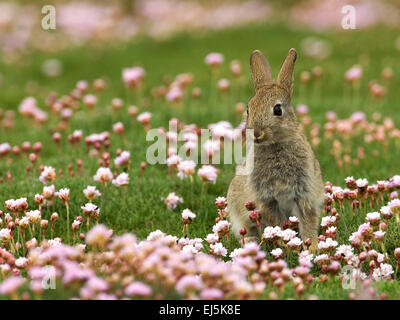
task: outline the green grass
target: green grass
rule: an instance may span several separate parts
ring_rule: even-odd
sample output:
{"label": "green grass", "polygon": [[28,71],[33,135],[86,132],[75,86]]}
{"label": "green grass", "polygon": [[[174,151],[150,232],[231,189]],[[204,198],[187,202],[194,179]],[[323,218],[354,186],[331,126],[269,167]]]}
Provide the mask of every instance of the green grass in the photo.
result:
{"label": "green grass", "polygon": [[[74,151],[65,138],[76,129],[82,129],[85,135],[112,130],[112,124],[120,120],[125,124],[125,141],[112,133],[110,153],[113,160],[118,148],[131,151],[130,184],[126,195],[114,187],[109,187],[106,196],[97,201],[101,208],[100,222],[113,229],[115,233],[133,232],[141,239],[156,229],[178,236],[182,234],[180,211],[189,206],[198,216],[189,228],[189,237],[204,237],[210,232],[216,216],[214,201],[217,196],[225,196],[228,185],[234,174],[234,165],[220,165],[221,173],[215,185],[209,185],[202,195],[200,181],[195,177],[193,187],[190,182],[168,177],[168,168],[164,165],[147,166],[138,192],[137,185],[141,162],[146,160],[146,149],[148,145],[142,125],[127,115],[127,105],[136,104],[141,111],[149,111],[153,114],[152,127],[168,127],[168,120],[173,116],[186,123],[196,123],[200,128],[221,120],[228,120],[236,126],[242,118],[235,112],[235,104],[240,101],[246,103],[253,93],[248,62],[250,53],[255,49],[261,49],[270,61],[275,76],[289,48],[293,47],[300,51],[296,66],[296,80],[293,106],[302,103],[308,104],[312,121],[322,123],[327,110],[334,110],[340,118],[349,117],[353,111],[364,111],[370,120],[375,111],[392,118],[399,127],[400,91],[395,89],[400,85],[399,53],[393,48],[398,31],[381,28],[316,34],[307,32],[290,30],[282,26],[254,26],[202,35],[180,35],[168,40],[157,42],[144,37],[127,44],[114,43],[74,48],[55,54],[31,51],[17,65],[5,65],[0,59],[0,71],[5,78],[0,88],[0,106],[4,109],[17,110],[19,104],[28,94],[37,97],[41,108],[45,109],[44,100],[49,92],[55,91],[61,96],[70,92],[78,80],[85,79],[91,81],[99,77],[105,77],[110,85],[101,95],[94,113],[87,112],[84,107],[75,113],[67,130],[63,135],[62,148],[58,150],[49,133],[56,131],[54,118],[42,127],[37,127],[17,114],[15,127],[10,130],[0,129],[0,141],[18,145],[27,140],[32,142],[41,141],[44,147],[38,163],[52,166],[65,172],[56,181],[56,188],[68,187],[71,191],[71,217],[81,214],[80,206],[86,203],[82,191],[86,186],[96,184],[92,179],[98,167],[97,158],[88,158],[85,145]],[[321,165],[324,179],[341,186],[348,175],[367,178],[372,182],[385,179],[399,173],[400,148],[391,141],[386,151],[379,145],[366,145],[359,137],[348,144],[355,156],[358,146],[365,146],[366,158],[357,166],[348,165],[339,170],[331,154],[331,142],[324,141],[315,150]],[[0,183],[0,209],[4,209],[4,201],[11,198],[28,197],[30,208],[36,208],[32,198],[43,189],[37,174],[26,176],[25,168],[29,161],[25,158],[12,158],[12,162],[0,161],[0,177],[10,170],[13,178],[12,184]],[[197,101],[187,98],[183,106],[175,106],[153,98],[150,93],[152,88],[162,84],[166,76],[171,78],[182,72],[192,72],[195,78],[193,86],[201,87],[204,95]],[[229,61],[236,59],[242,62],[245,84],[231,88],[229,95],[217,95],[210,99],[210,70],[204,63],[204,57],[210,52],[222,52],[226,59],[220,71],[220,76],[230,78]],[[150,107],[144,107],[137,95],[125,89],[121,79],[121,70],[132,65],[142,65],[147,73],[142,95],[150,101]],[[345,85],[343,77],[345,71],[355,63],[362,63],[364,71],[358,104],[343,96]],[[318,61],[301,54],[301,40],[310,35],[326,41],[331,45],[332,53],[326,60]],[[369,80],[380,80],[380,72],[386,65],[393,69],[394,76],[382,103],[370,102],[367,86]],[[316,97],[313,85],[307,86],[307,95],[299,96],[299,76],[301,71],[308,70],[319,64],[324,70],[321,86],[321,98]],[[347,242],[348,237],[364,219],[365,210],[353,219],[347,208],[339,222],[338,243]],[[60,77],[48,78],[41,73],[41,64],[48,58],[57,58],[62,62],[64,71]],[[346,298],[348,294],[334,283],[331,291],[324,285],[311,289],[311,293],[326,299]],[[161,198],[174,191],[186,200],[175,212],[167,211]],[[390,225],[386,248],[390,254],[400,243],[397,226]],[[73,163],[76,169],[76,159],[83,159],[83,176],[70,178],[67,173],[67,163]],[[397,283],[379,283],[378,290],[387,292],[390,298],[399,298]],[[43,217],[48,219],[53,211],[60,213],[61,221],[66,219],[65,208],[59,200],[54,208],[44,209]],[[110,102],[115,96],[125,100],[124,108],[117,113],[112,112]],[[66,237],[65,224],[57,222],[56,234]],[[232,237],[227,246],[231,249],[239,245]],[[378,157],[370,156],[373,149],[378,149]],[[99,186],[104,195],[105,190]]]}

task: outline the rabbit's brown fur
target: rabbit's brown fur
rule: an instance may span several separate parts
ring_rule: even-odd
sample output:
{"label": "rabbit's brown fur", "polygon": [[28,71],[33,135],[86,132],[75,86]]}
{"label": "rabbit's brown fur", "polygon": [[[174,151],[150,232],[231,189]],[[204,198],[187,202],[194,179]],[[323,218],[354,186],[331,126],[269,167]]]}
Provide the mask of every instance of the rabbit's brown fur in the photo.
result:
{"label": "rabbit's brown fur", "polygon": [[[227,196],[228,204],[228,217],[232,224],[232,229],[237,238],[240,239],[240,229],[245,227],[247,231],[245,242],[255,240],[259,237],[256,226],[249,218],[249,213],[245,207],[246,202],[253,201],[260,212],[262,228],[269,225],[279,225],[291,216],[296,216],[299,220],[299,233],[303,240],[310,238],[313,242],[313,248],[316,244],[319,218],[323,202],[323,185],[319,163],[314,154],[312,149],[305,136],[291,105],[291,97],[293,92],[294,66],[297,55],[295,50],[291,49],[283,63],[276,81],[272,80],[269,64],[260,51],[254,51],[250,59],[255,94],[248,104],[248,112],[246,128],[254,130],[254,167],[251,173],[247,175],[237,175],[230,184]],[[282,115],[274,115],[274,108],[277,104],[281,105]]]}

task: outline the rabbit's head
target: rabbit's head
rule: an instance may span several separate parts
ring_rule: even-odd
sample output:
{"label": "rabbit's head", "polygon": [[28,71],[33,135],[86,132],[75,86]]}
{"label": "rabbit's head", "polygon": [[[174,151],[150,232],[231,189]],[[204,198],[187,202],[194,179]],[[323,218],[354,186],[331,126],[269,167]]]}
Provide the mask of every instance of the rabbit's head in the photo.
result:
{"label": "rabbit's head", "polygon": [[294,67],[297,55],[296,49],[290,49],[281,67],[276,82],[272,77],[270,67],[268,62],[261,52],[257,50],[253,52],[250,59],[250,63],[255,94],[249,102],[247,110],[247,129],[254,129],[254,139],[256,143],[261,143],[266,141],[277,142],[287,140],[294,136],[298,130],[299,125],[294,111],[291,105],[291,98],[293,93]]}

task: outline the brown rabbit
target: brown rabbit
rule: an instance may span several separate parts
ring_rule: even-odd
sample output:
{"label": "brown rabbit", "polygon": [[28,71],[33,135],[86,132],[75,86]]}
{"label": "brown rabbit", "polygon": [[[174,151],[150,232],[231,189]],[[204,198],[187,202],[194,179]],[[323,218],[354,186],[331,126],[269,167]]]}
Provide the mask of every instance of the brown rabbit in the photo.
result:
{"label": "brown rabbit", "polygon": [[[291,216],[296,216],[299,220],[299,233],[303,240],[310,238],[312,242],[312,249],[316,248],[319,218],[324,198],[324,190],[319,163],[297,119],[291,103],[291,98],[293,93],[294,67],[297,55],[295,49],[290,49],[282,65],[275,83],[272,78],[269,63],[258,49],[251,54],[250,63],[255,94],[248,104],[246,129],[254,129],[254,163],[253,170],[246,175],[236,175],[230,184],[227,196],[228,204],[228,217],[232,225],[232,229],[236,237],[240,238],[240,229],[245,227],[247,231],[245,238],[246,242],[257,240],[258,232],[254,223],[249,220],[249,213],[245,207],[245,202],[253,201],[260,213],[262,227],[279,225]],[[249,152],[246,156],[246,162],[249,161]]]}

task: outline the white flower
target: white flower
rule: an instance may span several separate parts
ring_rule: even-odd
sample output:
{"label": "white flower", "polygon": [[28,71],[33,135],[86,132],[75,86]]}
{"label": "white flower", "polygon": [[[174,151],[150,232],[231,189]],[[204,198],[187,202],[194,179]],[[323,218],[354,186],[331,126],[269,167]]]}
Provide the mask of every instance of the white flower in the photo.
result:
{"label": "white flower", "polygon": [[100,212],[100,208],[95,205],[91,203],[86,203],[85,205],[81,207],[82,210],[85,216],[91,216],[89,217],[97,216]]}
{"label": "white flower", "polygon": [[217,234],[208,234],[206,238],[206,241],[210,244],[211,244],[215,243],[219,241],[219,238]]}
{"label": "white flower", "polygon": [[380,267],[379,265],[379,268],[374,269],[373,275],[373,279],[376,281],[384,280],[387,279],[394,273],[392,265],[384,263],[381,263]]}
{"label": "white flower", "polygon": [[290,222],[294,223],[298,223],[299,222],[298,218],[294,216],[290,216],[289,219]]}
{"label": "white flower", "polygon": [[216,224],[214,225],[212,229],[215,234],[224,233],[224,234],[228,232],[229,232],[230,224],[227,220],[221,220]]}
{"label": "white flower", "polygon": [[65,188],[61,189],[57,192],[54,194],[57,196],[63,201],[69,201],[70,197],[70,190],[68,188]]}
{"label": "white flower", "polygon": [[28,259],[24,257],[21,257],[15,260],[15,265],[19,268],[25,268],[27,266],[28,260]]}
{"label": "white flower", "polygon": [[290,240],[287,244],[288,247],[300,247],[302,244],[303,243],[301,239],[297,237],[295,237],[291,239]]}
{"label": "white flower", "polygon": [[214,254],[218,256],[226,256],[227,254],[227,250],[223,245],[222,243],[218,242],[219,243],[211,244],[210,247],[213,253]]}
{"label": "white flower", "polygon": [[40,222],[41,216],[41,214],[39,210],[34,210],[26,213],[26,218],[27,216],[30,222],[30,223],[35,224],[39,222]]}
{"label": "white flower", "polygon": [[154,230],[156,231],[151,232],[148,236],[146,240],[151,241],[157,240],[162,238],[165,237],[165,233],[164,233],[160,230]]}
{"label": "white flower", "polygon": [[111,180],[113,176],[111,171],[109,168],[101,167],[97,170],[97,171],[94,177],[94,180],[99,182],[102,183],[106,183]]}
{"label": "white flower", "polygon": [[194,174],[196,165],[194,161],[190,160],[185,160],[180,162],[179,162],[177,166],[178,170],[177,176],[181,179],[191,176]]}
{"label": "white flower", "polygon": [[173,192],[171,193],[169,193],[167,197],[166,197],[164,201],[166,205],[168,210],[174,210],[177,206],[179,203],[183,203],[183,198],[182,198],[178,196]]}
{"label": "white flower", "polygon": [[274,227],[268,226],[264,229],[263,235],[262,233],[262,238],[266,240],[273,240],[278,237],[281,237],[282,235],[282,231],[280,227],[278,226]]}
{"label": "white flower", "polygon": [[336,222],[336,217],[334,216],[326,216],[321,219],[321,227],[327,227],[335,224]]}
{"label": "white flower", "polygon": [[364,179],[361,178],[356,180],[357,187],[362,188],[364,188],[368,186],[368,180],[364,178]]}
{"label": "white flower", "polygon": [[4,228],[0,230],[0,241],[3,243],[9,243],[7,242],[11,241],[11,234],[9,229],[5,228]]}
{"label": "white flower", "polygon": [[97,190],[95,186],[87,186],[83,191],[83,192],[85,196],[89,201],[93,201],[94,200],[98,197],[101,196],[101,193]]}
{"label": "white flower", "polygon": [[283,250],[280,248],[275,248],[277,249],[273,249],[271,252],[271,254],[272,254],[274,258],[278,258],[283,256]]}
{"label": "white flower", "polygon": [[366,220],[369,222],[379,222],[381,217],[380,218],[380,213],[378,212],[369,212],[371,213],[367,213]]}
{"label": "white flower", "polygon": [[314,260],[314,262],[318,264],[319,263],[324,263],[324,264],[328,263],[329,259],[329,256],[326,254],[323,254],[316,256]]}
{"label": "white flower", "polygon": [[287,242],[296,237],[297,233],[297,232],[291,229],[286,229],[281,232],[282,239],[286,242]]}
{"label": "white flower", "polygon": [[327,237],[325,241],[320,241],[318,244],[318,249],[321,250],[329,250],[336,247],[338,244],[338,242]]}
{"label": "white flower", "polygon": [[46,184],[56,179],[56,173],[54,168],[50,166],[45,166],[43,170],[40,175],[39,180],[44,184]]}
{"label": "white flower", "polygon": [[182,219],[186,221],[188,220],[191,221],[196,217],[196,213],[195,215],[191,210],[187,209],[186,209],[182,211]]}

